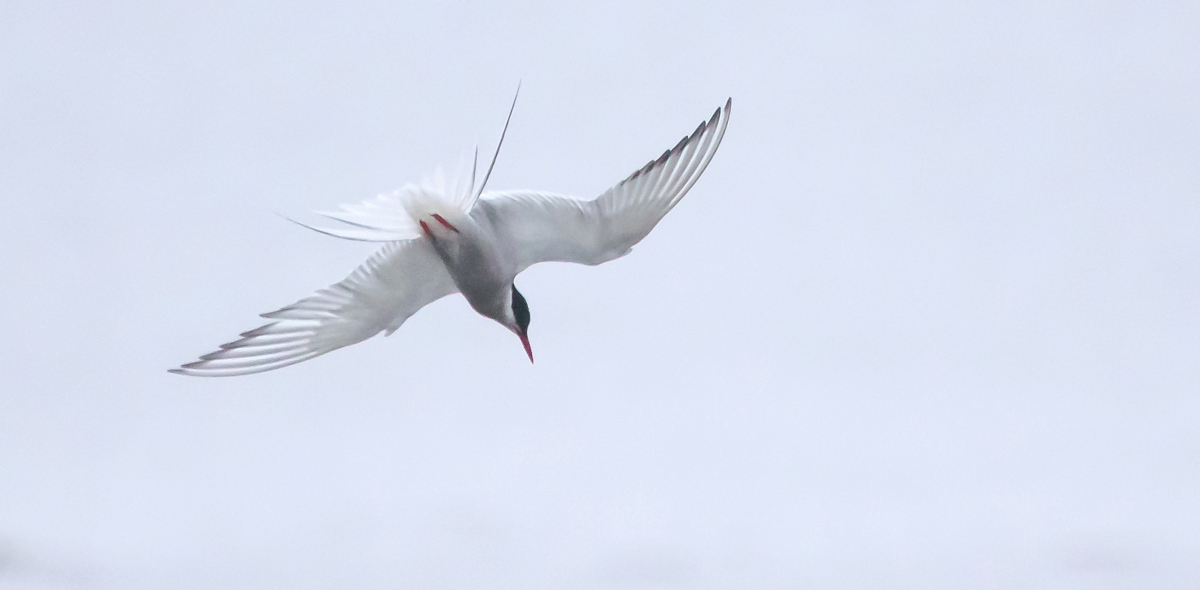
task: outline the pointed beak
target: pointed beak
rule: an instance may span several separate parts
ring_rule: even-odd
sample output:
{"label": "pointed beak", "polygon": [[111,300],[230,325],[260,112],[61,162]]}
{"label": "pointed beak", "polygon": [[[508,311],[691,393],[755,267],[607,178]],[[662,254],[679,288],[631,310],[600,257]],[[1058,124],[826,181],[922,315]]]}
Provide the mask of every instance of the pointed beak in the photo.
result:
{"label": "pointed beak", "polygon": [[518,335],[532,364],[534,361],[530,343],[527,334],[518,334]]}

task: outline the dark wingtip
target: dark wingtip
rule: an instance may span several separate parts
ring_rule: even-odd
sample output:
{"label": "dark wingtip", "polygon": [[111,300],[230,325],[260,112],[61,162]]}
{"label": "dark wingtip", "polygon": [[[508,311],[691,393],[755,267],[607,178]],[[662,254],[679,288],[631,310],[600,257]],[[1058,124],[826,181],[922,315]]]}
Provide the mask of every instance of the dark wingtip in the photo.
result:
{"label": "dark wingtip", "polygon": [[671,153],[676,153],[681,151],[687,144],[691,140],[690,136],[686,136],[677,143],[675,147],[668,151]]}
{"label": "dark wingtip", "polygon": [[173,374],[182,375],[186,375],[187,373],[181,368],[173,368],[175,369],[170,369],[166,372]]}
{"label": "dark wingtip", "polygon": [[[239,334],[240,337],[245,338],[249,338],[262,335],[267,330],[268,330],[280,322],[273,322]],[[287,308],[281,308],[281,311]],[[275,311],[270,313],[276,313]]]}

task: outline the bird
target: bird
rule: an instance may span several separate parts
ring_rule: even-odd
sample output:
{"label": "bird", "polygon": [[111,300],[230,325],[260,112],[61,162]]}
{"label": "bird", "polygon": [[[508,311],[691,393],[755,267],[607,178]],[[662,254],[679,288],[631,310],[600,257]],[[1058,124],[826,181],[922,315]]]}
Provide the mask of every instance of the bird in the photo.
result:
{"label": "bird", "polygon": [[484,191],[493,170],[516,105],[516,96],[484,180],[476,186],[478,149],[469,175],[461,174],[451,183],[440,173],[358,204],[341,205],[340,210],[315,212],[338,223],[331,227],[298,224],[336,238],[383,243],[382,247],[343,280],[281,309],[260,315],[269,321],[191,362],[168,371],[182,375],[212,377],[247,375],[283,368],[362,341],[382,332],[390,336],[410,317],[429,303],[459,292],[477,313],[502,325],[519,338],[531,363],[534,359],[529,339],[530,309],[513,280],[532,264],[554,261],[598,265],[627,255],[690,190],[709,164],[724,136],[732,108],[731,98],[677,144],[592,200],[532,190]]}

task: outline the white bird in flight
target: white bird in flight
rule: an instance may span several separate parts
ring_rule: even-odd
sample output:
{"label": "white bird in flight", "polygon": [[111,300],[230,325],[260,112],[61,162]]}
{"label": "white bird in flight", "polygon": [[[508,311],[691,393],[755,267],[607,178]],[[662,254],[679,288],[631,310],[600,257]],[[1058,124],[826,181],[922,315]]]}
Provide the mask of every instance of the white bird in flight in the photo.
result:
{"label": "white bird in flight", "polygon": [[341,211],[318,213],[346,225],[338,228],[305,227],[340,238],[386,244],[345,279],[281,309],[261,315],[270,323],[241,334],[241,338],[169,372],[195,376],[234,376],[268,371],[298,363],[364,340],[381,332],[390,335],[422,307],[452,293],[461,292],[476,312],[499,323],[519,337],[532,363],[533,357],[528,337],[529,307],[513,281],[520,272],[538,262],[557,261],[596,265],[627,255],[685,195],[709,164],[725,133],[731,109],[731,100],[668,151],[591,201],[537,191],[483,192],[499,152],[499,145],[484,180],[476,188],[474,170],[450,188],[439,177],[354,205],[343,205]]}

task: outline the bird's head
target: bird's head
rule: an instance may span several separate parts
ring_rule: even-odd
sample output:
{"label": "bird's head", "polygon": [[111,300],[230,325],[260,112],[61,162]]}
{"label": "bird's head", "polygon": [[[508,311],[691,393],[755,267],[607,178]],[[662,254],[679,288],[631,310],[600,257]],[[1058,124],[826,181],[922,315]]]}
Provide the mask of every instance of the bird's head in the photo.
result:
{"label": "bird's head", "polygon": [[514,284],[511,290],[511,305],[509,321],[504,324],[519,337],[532,364],[533,360],[532,352],[528,336],[528,328],[530,320],[530,314],[528,305],[525,299],[517,289]]}

